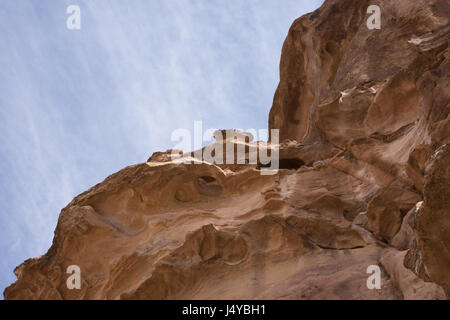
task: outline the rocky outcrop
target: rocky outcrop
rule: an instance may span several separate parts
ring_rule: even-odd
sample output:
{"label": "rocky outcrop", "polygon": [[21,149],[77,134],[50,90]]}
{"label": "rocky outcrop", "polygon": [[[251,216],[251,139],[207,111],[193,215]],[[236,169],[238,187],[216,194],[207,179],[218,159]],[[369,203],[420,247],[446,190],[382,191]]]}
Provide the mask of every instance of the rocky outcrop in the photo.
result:
{"label": "rocky outcrop", "polygon": [[[269,129],[280,129],[280,144],[270,143],[264,147],[272,152],[279,149],[279,171],[272,175],[261,175],[265,164],[249,161],[263,146],[246,133],[226,131],[246,138],[242,140],[216,139],[214,145],[226,152],[225,143],[245,149],[243,160],[231,165],[214,162],[195,151],[184,154],[178,150],[154,153],[147,162],[125,168],[76,198],[61,212],[52,246],[44,256],[27,260],[15,270],[18,280],[4,291],[5,299],[445,299],[450,297],[450,104],[449,4],[446,0],[380,1],[327,0],[319,9],[296,20],[290,30],[283,47],[280,68],[280,81],[269,117]],[[368,5],[378,5],[381,9],[381,29],[369,29],[366,24]],[[69,289],[66,284],[69,265],[80,266],[81,289]],[[378,290],[367,287],[369,266],[379,266],[381,285]]]}
{"label": "rocky outcrop", "polygon": [[427,300],[434,299],[445,300],[446,296],[444,290],[437,284],[430,282],[426,282],[420,278],[410,270],[406,268],[403,263],[406,252],[402,252],[394,250],[389,250],[381,257],[381,263],[383,267],[389,274],[394,284],[403,294],[403,298],[409,300]]}
{"label": "rocky outcrop", "polygon": [[450,296],[450,187],[450,144],[447,144],[437,150],[429,160],[426,169],[424,192],[425,203],[415,212],[414,221],[415,240],[405,259],[405,265],[416,272],[422,279],[435,282],[444,288],[448,296]]}

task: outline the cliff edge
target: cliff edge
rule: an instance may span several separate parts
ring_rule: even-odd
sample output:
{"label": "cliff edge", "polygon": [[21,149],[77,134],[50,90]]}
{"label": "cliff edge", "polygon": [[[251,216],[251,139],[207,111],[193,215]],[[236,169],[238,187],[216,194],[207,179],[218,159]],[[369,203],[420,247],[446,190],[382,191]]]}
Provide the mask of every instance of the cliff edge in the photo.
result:
{"label": "cliff edge", "polygon": [[[269,116],[269,129],[280,129],[279,170],[275,175],[261,175],[261,166],[246,164],[227,166],[196,159],[189,163],[171,160],[168,152],[155,153],[147,162],[125,168],[77,197],[61,211],[52,246],[45,255],[27,260],[15,269],[18,280],[4,291],[5,299],[447,299],[450,295],[450,74],[449,30],[450,6],[447,0],[327,0],[319,9],[296,20],[290,29],[282,49],[279,84]],[[79,266],[81,273],[80,289],[68,289],[66,269],[72,265]],[[381,15],[381,29],[370,29],[367,24],[370,14],[366,11],[370,5],[379,6]],[[380,287],[372,289],[367,285],[370,266],[380,267]],[[251,153],[253,141],[245,141],[246,152]]]}

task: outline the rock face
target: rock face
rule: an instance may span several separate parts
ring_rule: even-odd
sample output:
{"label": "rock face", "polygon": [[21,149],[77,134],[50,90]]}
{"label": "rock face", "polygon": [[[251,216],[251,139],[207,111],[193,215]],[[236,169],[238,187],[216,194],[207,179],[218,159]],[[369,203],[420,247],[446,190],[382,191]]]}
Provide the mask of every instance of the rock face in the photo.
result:
{"label": "rock face", "polygon": [[[280,170],[274,175],[261,175],[261,166],[245,162],[231,166],[208,162],[192,153],[191,164],[171,159],[171,151],[155,153],[147,162],[125,168],[76,198],[61,212],[52,246],[44,256],[28,260],[15,269],[18,280],[4,291],[5,299],[445,299],[450,297],[450,54],[448,49],[450,6],[447,0],[358,0],[327,0],[319,9],[296,20],[290,29],[283,48],[280,66],[280,82],[269,117],[269,128],[280,129]],[[68,289],[66,269],[77,264],[81,271],[81,289]],[[381,29],[370,30],[367,26],[369,4],[381,7]],[[380,266],[381,288],[368,289],[368,266]],[[246,149],[246,160],[259,147],[251,139],[241,143]]]}

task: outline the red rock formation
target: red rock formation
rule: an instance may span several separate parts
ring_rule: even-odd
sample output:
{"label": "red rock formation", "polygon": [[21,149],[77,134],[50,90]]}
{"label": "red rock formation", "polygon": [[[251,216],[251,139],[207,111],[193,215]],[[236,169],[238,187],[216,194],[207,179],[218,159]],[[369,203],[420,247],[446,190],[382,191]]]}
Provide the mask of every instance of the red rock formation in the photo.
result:
{"label": "red rock formation", "polygon": [[[280,169],[276,175],[260,175],[259,164],[215,165],[197,158],[191,165],[172,161],[168,152],[154,154],[148,162],[125,168],[74,199],[61,213],[52,246],[46,255],[26,261],[15,270],[18,280],[4,291],[5,299],[344,299],[444,299],[450,296],[450,93],[449,30],[450,6],[446,0],[382,1],[327,0],[321,8],[296,20],[290,30],[283,48],[280,66],[280,82],[269,117],[269,128],[280,129]],[[366,24],[368,5],[380,5],[382,17],[381,29],[369,30]],[[68,265],[79,265],[82,275],[81,289],[69,290],[66,285]],[[381,289],[368,290],[366,269],[372,265],[381,266]],[[252,141],[245,141],[247,156],[258,147]]]}

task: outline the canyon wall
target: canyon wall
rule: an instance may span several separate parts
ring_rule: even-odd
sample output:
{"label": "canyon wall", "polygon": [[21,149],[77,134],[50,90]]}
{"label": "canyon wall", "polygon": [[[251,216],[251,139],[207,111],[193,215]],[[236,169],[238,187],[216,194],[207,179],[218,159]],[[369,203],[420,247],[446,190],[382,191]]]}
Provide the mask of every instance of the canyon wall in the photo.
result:
{"label": "canyon wall", "polygon": [[[4,291],[5,299],[447,299],[450,295],[450,70],[449,33],[450,4],[445,0],[327,0],[319,9],[296,20],[290,29],[282,49],[279,84],[269,116],[269,128],[280,130],[280,145],[269,145],[269,149],[279,148],[280,168],[275,175],[261,175],[262,165],[247,163],[231,165],[210,163],[198,157],[187,163],[170,159],[171,151],[155,153],[147,162],[125,168],[77,197],[61,211],[52,246],[45,255],[27,260],[15,269],[18,280]],[[72,265],[80,266],[82,287],[70,290],[67,286],[67,268]],[[369,29],[367,7],[377,4],[381,9],[381,29]],[[378,266],[381,271],[381,288],[368,289],[369,266]],[[243,141],[247,157],[259,147],[256,141]]]}

